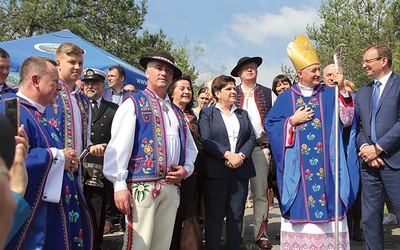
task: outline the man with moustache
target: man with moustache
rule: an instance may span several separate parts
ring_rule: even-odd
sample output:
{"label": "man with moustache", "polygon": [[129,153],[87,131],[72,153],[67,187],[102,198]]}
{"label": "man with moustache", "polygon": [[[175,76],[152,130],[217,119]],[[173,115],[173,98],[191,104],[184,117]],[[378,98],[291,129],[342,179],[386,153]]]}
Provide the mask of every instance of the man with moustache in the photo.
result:
{"label": "man with moustache", "polygon": [[267,234],[267,225],[269,208],[268,197],[267,198],[269,166],[271,158],[270,146],[267,134],[264,128],[264,121],[276,98],[276,96],[270,88],[261,85],[257,83],[258,69],[262,62],[262,57],[242,57],[230,74],[241,79],[241,84],[237,86],[237,97],[236,106],[243,109],[247,110],[256,135],[256,146],[253,151],[252,158],[256,172],[256,176],[250,179],[251,190],[253,194],[254,212],[254,222],[253,233],[256,244],[263,249],[270,249],[272,246]]}
{"label": "man with moustache", "polygon": [[[33,56],[25,60],[21,67],[19,91],[15,94],[5,94],[4,99],[15,97],[20,98],[20,118],[29,139],[29,150],[26,165],[28,176],[28,184],[24,197],[32,209],[27,220],[10,241],[5,249],[92,249],[92,229],[88,211],[83,197],[79,191],[79,180],[77,174],[79,159],[76,150],[64,147],[62,141],[57,132],[49,123],[44,115],[46,106],[54,104],[61,89],[55,61],[47,58]],[[0,112],[5,113],[5,99],[0,104]]]}
{"label": "man with moustache", "polygon": [[145,69],[148,84],[146,89],[134,95],[129,95],[116,112],[112,126],[112,136],[106,150],[104,161],[104,174],[114,185],[114,198],[116,206],[126,217],[126,228],[123,249],[168,249],[171,242],[176,213],[179,205],[179,182],[192,174],[197,153],[197,149],[194,142],[187,122],[181,110],[171,102],[167,94],[167,90],[173,79],[179,78],[182,74],[181,70],[175,65],[174,58],[169,54],[162,51],[151,56],[147,56],[140,59],[140,63]]}
{"label": "man with moustache", "polygon": [[[85,70],[82,81],[84,84],[84,92],[91,102],[92,115],[91,130],[91,141],[95,144],[107,144],[111,137],[111,126],[114,115],[118,107],[117,104],[107,101],[102,98],[102,93],[104,89],[104,82],[107,76],[103,71],[94,68],[90,68]],[[89,182],[84,184],[84,192],[94,224],[94,249],[102,249],[103,235],[105,222],[107,199],[110,195],[113,195],[113,190],[112,183],[105,178],[101,180],[104,185],[103,187],[94,186]],[[83,162],[97,164],[103,166],[103,157],[88,155]],[[85,179],[90,179],[87,173]]]}

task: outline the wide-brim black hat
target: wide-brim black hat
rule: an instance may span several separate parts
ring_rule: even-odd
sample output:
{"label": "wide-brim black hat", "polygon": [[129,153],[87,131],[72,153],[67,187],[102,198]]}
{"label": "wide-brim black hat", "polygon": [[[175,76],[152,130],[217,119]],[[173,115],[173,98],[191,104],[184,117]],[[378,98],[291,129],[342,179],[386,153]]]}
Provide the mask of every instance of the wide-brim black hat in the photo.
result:
{"label": "wide-brim black hat", "polygon": [[246,64],[247,63],[251,62],[255,62],[257,65],[258,68],[262,63],[262,61],[263,61],[261,57],[242,57],[238,62],[237,64],[231,72],[231,75],[235,77],[238,77],[238,72],[242,66]]}
{"label": "wide-brim black hat", "polygon": [[182,72],[175,64],[174,59],[169,53],[163,52],[159,52],[151,56],[147,56],[140,58],[139,63],[140,61],[140,64],[145,70],[147,67],[148,62],[155,60],[161,61],[170,65],[173,67],[174,71],[173,79],[176,79],[182,76]]}

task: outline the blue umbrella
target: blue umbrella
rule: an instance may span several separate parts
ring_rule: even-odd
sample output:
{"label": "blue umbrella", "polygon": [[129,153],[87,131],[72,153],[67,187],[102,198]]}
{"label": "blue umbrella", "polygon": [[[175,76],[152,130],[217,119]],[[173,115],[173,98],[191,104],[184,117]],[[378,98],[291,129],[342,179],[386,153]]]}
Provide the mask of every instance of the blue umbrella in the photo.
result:
{"label": "blue umbrella", "polygon": [[144,72],[115,56],[102,49],[67,30],[62,30],[62,31],[41,35],[4,42],[0,42],[0,47],[6,50],[10,54],[11,64],[9,82],[15,83],[15,74],[11,72],[19,72],[22,64],[25,59],[31,56],[40,56],[55,59],[55,52],[60,45],[65,42],[69,42],[77,45],[85,50],[84,61],[84,68],[96,68],[107,72],[109,67],[115,65],[120,65],[125,69],[126,73],[125,83],[131,83],[138,89],[144,89],[147,85],[147,80]]}

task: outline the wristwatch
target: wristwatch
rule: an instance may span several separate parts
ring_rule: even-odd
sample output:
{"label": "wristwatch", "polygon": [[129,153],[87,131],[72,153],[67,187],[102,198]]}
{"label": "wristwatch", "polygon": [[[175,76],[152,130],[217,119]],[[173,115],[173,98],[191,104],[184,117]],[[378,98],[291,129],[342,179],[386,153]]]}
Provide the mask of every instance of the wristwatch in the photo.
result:
{"label": "wristwatch", "polygon": [[374,146],[376,154],[379,155],[383,152],[383,150],[379,148],[378,147],[375,142],[374,145]]}

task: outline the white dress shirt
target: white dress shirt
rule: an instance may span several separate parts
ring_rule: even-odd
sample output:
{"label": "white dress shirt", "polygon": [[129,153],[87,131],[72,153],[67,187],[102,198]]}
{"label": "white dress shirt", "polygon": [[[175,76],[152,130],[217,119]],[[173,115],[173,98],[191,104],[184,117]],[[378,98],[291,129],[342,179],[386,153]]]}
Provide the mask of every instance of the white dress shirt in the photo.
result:
{"label": "white dress shirt", "polygon": [[236,146],[239,132],[240,128],[240,124],[238,119],[234,112],[237,108],[234,104],[232,105],[229,116],[226,115],[222,110],[219,104],[217,103],[215,107],[219,110],[222,116],[223,122],[224,120],[225,127],[227,131],[230,145],[230,151],[234,153],[235,153]]}

